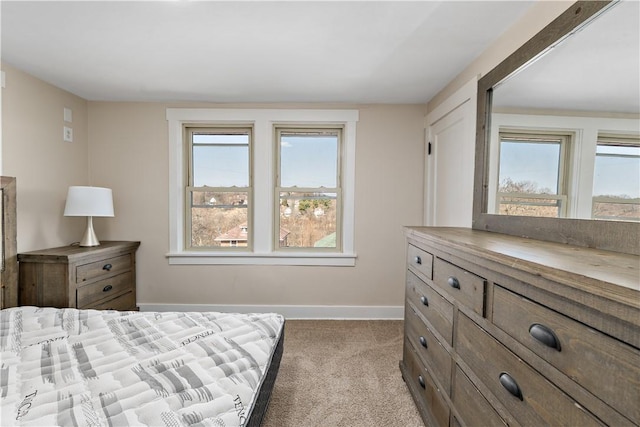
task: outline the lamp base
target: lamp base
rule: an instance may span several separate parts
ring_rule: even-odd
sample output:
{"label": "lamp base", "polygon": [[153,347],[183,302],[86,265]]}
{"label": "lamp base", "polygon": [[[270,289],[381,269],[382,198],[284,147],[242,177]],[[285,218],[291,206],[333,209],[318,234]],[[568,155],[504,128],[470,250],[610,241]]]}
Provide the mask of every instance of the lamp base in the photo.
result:
{"label": "lamp base", "polygon": [[93,228],[92,219],[90,215],[87,219],[87,227],[83,237],[79,244],[80,247],[86,247],[99,246],[100,243],[97,237]]}

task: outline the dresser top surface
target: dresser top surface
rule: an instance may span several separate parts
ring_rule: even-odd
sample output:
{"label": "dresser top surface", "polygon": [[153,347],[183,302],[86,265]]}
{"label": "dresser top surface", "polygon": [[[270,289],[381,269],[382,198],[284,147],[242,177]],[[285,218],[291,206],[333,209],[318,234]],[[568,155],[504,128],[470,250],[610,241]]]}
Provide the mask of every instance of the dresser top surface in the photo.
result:
{"label": "dresser top surface", "polygon": [[443,227],[405,227],[405,233],[408,238],[436,243],[446,243],[454,248],[475,254],[513,269],[524,271],[566,284],[577,284],[592,292],[605,294],[612,291],[616,294],[621,293],[640,304],[640,260],[639,256],[519,237],[467,228]]}
{"label": "dresser top surface", "polygon": [[23,262],[32,259],[57,258],[64,258],[69,259],[80,258],[90,254],[96,255],[102,253],[106,255],[115,251],[122,250],[136,250],[141,243],[137,241],[102,241],[99,246],[87,247],[81,247],[77,245],[71,245],[32,251],[18,254],[18,260]]}

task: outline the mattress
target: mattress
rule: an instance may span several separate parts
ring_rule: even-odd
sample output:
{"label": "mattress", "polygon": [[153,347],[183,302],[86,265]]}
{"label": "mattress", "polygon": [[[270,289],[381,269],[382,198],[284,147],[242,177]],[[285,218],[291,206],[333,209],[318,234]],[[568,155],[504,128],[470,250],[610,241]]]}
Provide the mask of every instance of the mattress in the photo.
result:
{"label": "mattress", "polygon": [[277,314],[237,314],[206,312],[125,312],[27,307],[3,309],[0,313],[0,411],[0,426],[124,426],[128,425],[175,426],[256,426],[260,424],[279,365],[283,342],[284,318]]}

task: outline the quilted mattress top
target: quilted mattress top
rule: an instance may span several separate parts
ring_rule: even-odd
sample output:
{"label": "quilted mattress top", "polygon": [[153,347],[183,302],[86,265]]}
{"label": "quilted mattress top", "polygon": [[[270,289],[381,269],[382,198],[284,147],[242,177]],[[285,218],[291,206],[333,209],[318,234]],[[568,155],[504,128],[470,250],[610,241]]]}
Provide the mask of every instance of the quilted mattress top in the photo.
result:
{"label": "quilted mattress top", "polygon": [[124,426],[128,425],[177,426],[243,426],[248,418],[283,329],[284,318],[277,314],[236,314],[209,312],[128,312],[22,307],[1,310],[0,315],[0,426]]}

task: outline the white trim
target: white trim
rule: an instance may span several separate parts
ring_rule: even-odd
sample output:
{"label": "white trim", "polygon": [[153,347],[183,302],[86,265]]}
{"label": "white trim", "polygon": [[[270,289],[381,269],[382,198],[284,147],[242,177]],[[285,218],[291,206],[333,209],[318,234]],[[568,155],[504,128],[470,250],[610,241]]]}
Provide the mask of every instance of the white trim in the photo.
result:
{"label": "white trim", "polygon": [[216,304],[168,304],[138,303],[141,312],[221,312],[244,313],[268,313],[273,312],[281,314],[288,319],[330,319],[337,320],[341,319],[362,320],[400,320],[404,318],[404,306],[329,306],[307,305],[238,305]]}
{"label": "white trim", "polygon": [[[355,266],[355,177],[356,125],[359,118],[359,110],[269,109],[211,109],[167,108],[166,113],[169,137],[169,223],[170,238],[168,256],[171,264],[251,264],[324,265]],[[200,123],[232,124],[236,123],[253,124],[254,162],[253,178],[254,186],[254,218],[253,251],[242,255],[225,253],[186,251],[184,247],[184,187],[183,182],[184,172],[183,125]],[[303,124],[308,126],[330,124],[344,126],[343,171],[342,239],[343,245],[342,252],[318,254],[284,254],[272,248],[273,220],[273,167],[275,163],[273,145],[274,125]]]}
{"label": "white trim", "polygon": [[204,264],[215,265],[284,265],[307,266],[354,266],[357,256],[353,254],[329,253],[292,253],[284,255],[281,253],[272,253],[258,254],[250,252],[240,253],[236,252],[232,253],[228,252],[188,252],[169,253],[166,255],[169,260],[169,264],[176,265],[200,265]]}

